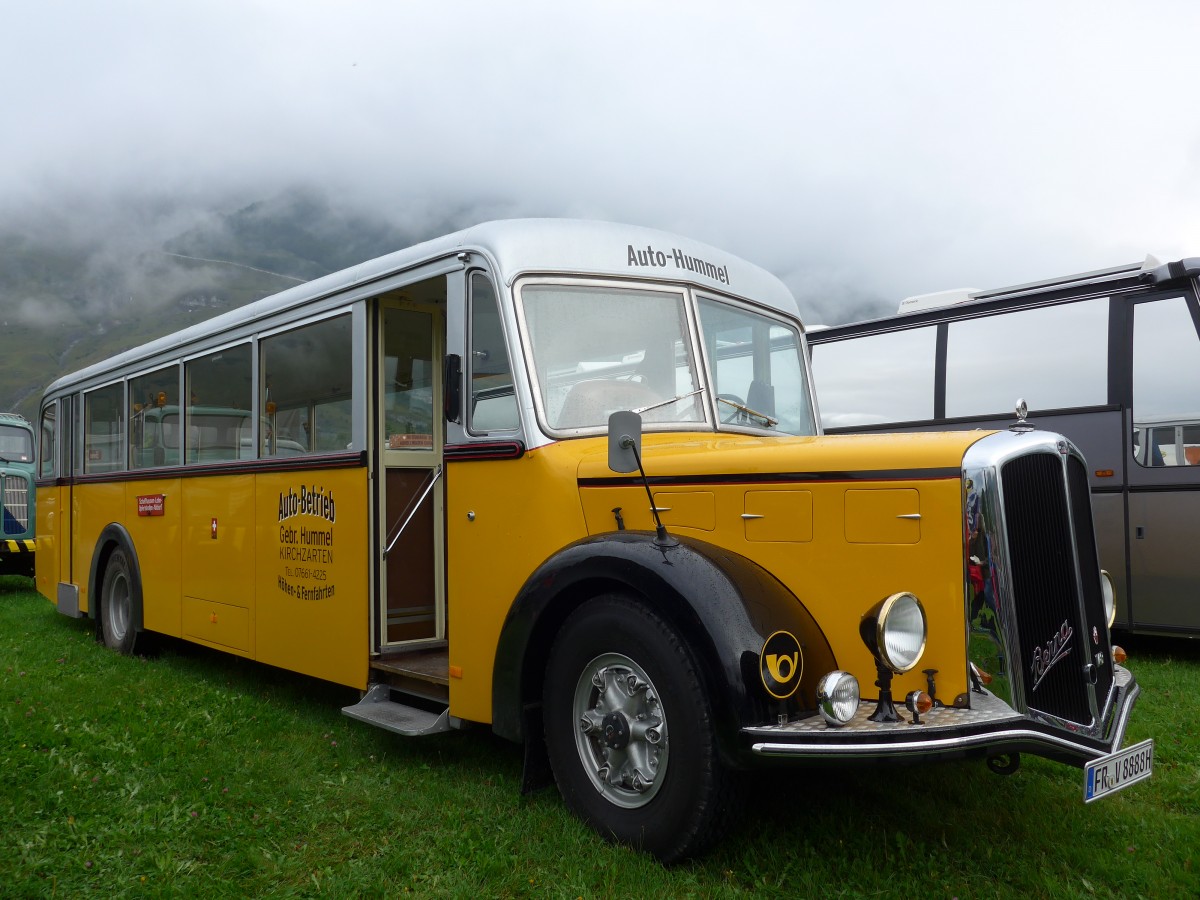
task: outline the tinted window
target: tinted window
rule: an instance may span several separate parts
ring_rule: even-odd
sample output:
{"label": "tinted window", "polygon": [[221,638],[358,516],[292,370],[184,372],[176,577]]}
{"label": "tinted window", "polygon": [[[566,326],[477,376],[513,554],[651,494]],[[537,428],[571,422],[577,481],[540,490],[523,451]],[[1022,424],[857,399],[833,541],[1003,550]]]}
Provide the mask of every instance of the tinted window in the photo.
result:
{"label": "tinted window", "polygon": [[936,328],[931,326],[816,345],[812,349],[814,376],[823,425],[828,428],[929,419],[933,417]]}
{"label": "tinted window", "polygon": [[1152,466],[1200,465],[1200,341],[1184,298],[1177,297],[1139,304],[1134,309],[1133,398],[1135,431],[1134,438],[1135,457],[1141,465]]}
{"label": "tinted window", "polygon": [[948,417],[1011,413],[1018,399],[1025,399],[1031,411],[1106,404],[1107,400],[1107,349],[1108,299],[1099,299],[1019,311],[953,322],[949,326],[947,357],[946,412]]}

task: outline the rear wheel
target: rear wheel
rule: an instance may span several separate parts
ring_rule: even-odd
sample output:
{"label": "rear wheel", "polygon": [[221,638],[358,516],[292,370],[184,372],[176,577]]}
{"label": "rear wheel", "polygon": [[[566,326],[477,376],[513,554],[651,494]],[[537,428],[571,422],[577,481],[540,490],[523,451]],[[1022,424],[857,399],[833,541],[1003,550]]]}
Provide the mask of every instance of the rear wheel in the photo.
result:
{"label": "rear wheel", "polygon": [[588,602],[569,617],[549,657],[544,692],[545,737],[554,775],[567,805],[606,838],[643,849],[667,863],[697,854],[715,840],[733,804],[731,777],[718,758],[712,715],[695,659],[668,623],[633,599],[620,595],[607,595]]}
{"label": "rear wheel", "polygon": [[134,577],[124,550],[117,548],[110,555],[102,582],[100,620],[102,635],[106,646],[123,654],[132,654],[136,635],[133,613]]}

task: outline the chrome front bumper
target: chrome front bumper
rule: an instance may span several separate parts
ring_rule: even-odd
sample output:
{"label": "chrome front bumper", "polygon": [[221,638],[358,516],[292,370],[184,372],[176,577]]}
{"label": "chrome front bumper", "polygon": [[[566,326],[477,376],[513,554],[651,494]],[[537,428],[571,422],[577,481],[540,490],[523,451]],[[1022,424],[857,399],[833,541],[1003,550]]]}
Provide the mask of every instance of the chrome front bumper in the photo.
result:
{"label": "chrome front bumper", "polygon": [[972,709],[936,708],[921,716],[921,724],[872,722],[867,719],[874,709],[874,701],[864,699],[855,717],[842,728],[828,726],[819,715],[780,725],[745,727],[741,733],[752,741],[751,750],[759,756],[779,758],[844,759],[928,759],[999,755],[1023,751],[1079,766],[1120,748],[1132,708],[1141,690],[1130,671],[1115,665],[1113,699],[1099,738],[1033,720],[1014,711],[1008,704],[990,692],[971,693]]}

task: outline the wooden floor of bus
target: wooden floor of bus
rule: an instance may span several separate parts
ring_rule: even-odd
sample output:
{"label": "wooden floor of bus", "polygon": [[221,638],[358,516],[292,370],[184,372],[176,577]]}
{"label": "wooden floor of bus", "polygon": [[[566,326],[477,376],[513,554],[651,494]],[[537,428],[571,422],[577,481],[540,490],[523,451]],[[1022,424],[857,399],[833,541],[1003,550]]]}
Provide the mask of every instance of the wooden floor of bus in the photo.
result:
{"label": "wooden floor of bus", "polygon": [[444,646],[408,651],[392,651],[370,661],[370,668],[376,670],[433,684],[447,686],[449,682],[448,669],[448,648]]}

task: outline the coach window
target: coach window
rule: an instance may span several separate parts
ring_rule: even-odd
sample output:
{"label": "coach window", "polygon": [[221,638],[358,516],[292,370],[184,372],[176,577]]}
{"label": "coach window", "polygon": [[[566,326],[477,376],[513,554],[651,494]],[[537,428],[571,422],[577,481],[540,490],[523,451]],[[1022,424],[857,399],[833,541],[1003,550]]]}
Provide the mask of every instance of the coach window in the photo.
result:
{"label": "coach window", "polygon": [[179,366],[170,366],[130,380],[129,453],[129,465],[131,469],[178,464],[180,460]]}
{"label": "coach window", "polygon": [[251,409],[253,395],[251,349],[249,343],[223,349],[188,362],[186,368],[188,403],[184,426],[184,438],[187,463],[202,463],[255,457]]}
{"label": "coach window", "polygon": [[262,433],[260,437],[263,457],[282,457],[343,451],[352,446],[352,335],[350,314],[323,320],[263,339],[260,343]]}
{"label": "coach window", "polygon": [[1200,345],[1195,324],[1182,296],[1138,304],[1134,308],[1133,364],[1133,408],[1135,457],[1141,465],[1149,467],[1200,465]]}
{"label": "coach window", "polygon": [[934,395],[936,328],[931,326],[869,336],[860,339],[817,344],[812,349],[814,379],[824,427],[834,428],[932,419],[934,414]]}
{"label": "coach window", "polygon": [[83,436],[84,442],[83,471],[86,475],[119,471],[124,469],[122,414],[124,407],[124,383],[118,383],[84,393],[83,418]]}
{"label": "coach window", "polygon": [[517,403],[511,369],[495,293],[489,278],[482,273],[473,273],[471,281],[471,323],[468,384],[470,392],[469,429],[473,434],[515,430],[519,423]]}
{"label": "coach window", "polygon": [[42,410],[40,426],[40,440],[38,458],[38,474],[40,478],[54,478],[56,471],[58,438],[57,423],[57,402],[51,402]]}
{"label": "coach window", "polygon": [[980,416],[1013,412],[1018,399],[1025,399],[1031,411],[1105,405],[1107,401],[1107,353],[1108,298],[1096,299],[951,322],[948,335],[946,383],[946,417]]}

